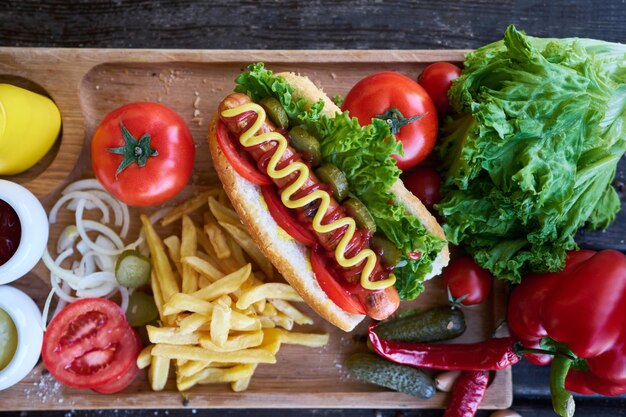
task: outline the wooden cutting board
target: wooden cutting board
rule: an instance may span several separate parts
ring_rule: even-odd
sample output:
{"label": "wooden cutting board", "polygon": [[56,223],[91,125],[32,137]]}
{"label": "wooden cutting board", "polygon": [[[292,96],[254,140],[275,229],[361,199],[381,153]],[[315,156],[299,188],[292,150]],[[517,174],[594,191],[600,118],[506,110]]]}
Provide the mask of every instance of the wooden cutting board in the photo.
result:
{"label": "wooden cutting board", "polygon": [[[396,70],[415,78],[427,64],[437,61],[462,62],[465,51],[290,51],[53,49],[0,48],[0,82],[8,82],[48,94],[60,108],[63,122],[62,134],[54,148],[41,162],[26,173],[7,178],[26,186],[38,196],[48,210],[59,197],[61,189],[72,181],[93,177],[88,150],[92,133],[97,125],[108,112],[126,103],[137,101],[159,101],[175,110],[188,122],[197,146],[196,159],[191,182],[181,194],[167,205],[172,205],[217,182],[205,140],[209,118],[220,101],[233,87],[233,79],[251,62],[264,61],[271,70],[300,72],[307,75],[330,95],[345,94],[354,83],[366,75],[383,70]],[[430,400],[422,400],[359,382],[349,377],[343,365],[347,353],[364,349],[365,323],[348,335],[317,318],[311,331],[327,331],[332,335],[329,345],[321,349],[286,346],[280,351],[275,365],[260,365],[247,392],[233,393],[227,385],[197,387],[188,392],[189,408],[443,408],[448,400],[448,394],[438,393]],[[144,373],[124,392],[109,396],[60,386],[40,365],[23,381],[9,390],[0,392],[0,410],[53,409],[163,408],[183,407],[183,397],[176,391],[173,378],[163,392],[151,393]],[[490,337],[506,315],[506,286],[498,281],[491,297],[479,307],[465,310],[469,329],[458,341],[478,341]],[[483,409],[507,408],[512,402],[512,372],[508,369],[497,374],[482,403]],[[41,307],[49,291],[49,274],[41,262],[32,272],[14,284],[32,296]],[[426,308],[446,303],[446,294],[439,278],[428,282],[426,292],[410,305]],[[138,230],[139,212],[151,213],[154,209],[130,209],[134,224],[129,236],[134,237]],[[52,249],[64,224],[56,224],[51,227],[50,245]]]}

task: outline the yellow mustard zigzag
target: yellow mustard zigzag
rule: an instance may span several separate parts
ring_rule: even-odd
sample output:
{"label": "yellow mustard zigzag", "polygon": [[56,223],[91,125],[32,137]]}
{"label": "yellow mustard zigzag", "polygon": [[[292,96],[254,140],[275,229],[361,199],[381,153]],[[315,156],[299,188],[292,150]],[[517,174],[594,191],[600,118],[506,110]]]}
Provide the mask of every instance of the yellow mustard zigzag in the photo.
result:
{"label": "yellow mustard zigzag", "polygon": [[386,288],[395,284],[395,275],[391,273],[388,279],[377,281],[370,281],[369,277],[376,266],[376,254],[370,249],[364,249],[350,259],[345,257],[347,246],[356,232],[355,220],[350,217],[345,217],[325,225],[322,222],[328,211],[330,203],[330,195],[325,191],[319,189],[297,200],[291,200],[292,195],[300,189],[309,177],[309,167],[302,162],[294,162],[279,170],[275,169],[288,146],[287,138],[275,131],[256,135],[266,121],[266,112],[261,106],[255,103],[246,103],[235,108],[223,111],[221,116],[229,118],[237,116],[247,112],[254,112],[257,116],[255,123],[239,137],[240,142],[245,148],[271,141],[276,141],[278,145],[268,164],[267,172],[271,178],[278,179],[287,177],[295,172],[299,172],[299,177],[281,193],[281,200],[286,207],[293,209],[303,207],[320,198],[321,202],[313,220],[313,229],[320,233],[328,233],[340,228],[347,226],[346,232],[335,249],[335,257],[339,265],[345,268],[349,268],[359,264],[367,258],[366,264],[361,274],[360,283],[364,289],[374,290]]}

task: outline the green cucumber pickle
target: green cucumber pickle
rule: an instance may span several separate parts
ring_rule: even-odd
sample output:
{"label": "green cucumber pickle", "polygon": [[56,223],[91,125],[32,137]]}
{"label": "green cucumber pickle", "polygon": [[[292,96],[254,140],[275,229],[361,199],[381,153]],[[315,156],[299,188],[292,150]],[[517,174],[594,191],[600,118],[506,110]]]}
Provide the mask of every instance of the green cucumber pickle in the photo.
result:
{"label": "green cucumber pickle", "polygon": [[350,355],[347,361],[347,367],[350,373],[360,381],[374,384],[423,399],[431,398],[436,393],[436,388],[435,383],[431,376],[418,369],[390,362],[372,353],[364,353],[361,352]]}
{"label": "green cucumber pickle", "polygon": [[447,340],[460,336],[466,330],[466,325],[464,315],[460,309],[447,306],[442,306],[414,314],[406,315],[383,322],[375,327],[376,334],[383,339],[401,342],[426,343]]}

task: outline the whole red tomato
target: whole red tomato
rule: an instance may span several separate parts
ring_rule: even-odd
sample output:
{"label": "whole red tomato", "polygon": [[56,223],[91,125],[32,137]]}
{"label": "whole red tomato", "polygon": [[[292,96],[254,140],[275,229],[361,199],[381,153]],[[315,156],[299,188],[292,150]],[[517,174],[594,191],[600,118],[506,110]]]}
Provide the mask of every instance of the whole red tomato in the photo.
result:
{"label": "whole red tomato", "polygon": [[413,193],[430,211],[433,207],[433,205],[439,202],[441,198],[440,190],[441,182],[441,177],[434,168],[420,166],[413,170],[403,177],[403,182],[407,189]]}
{"label": "whole red tomato", "polygon": [[388,120],[392,129],[392,133],[403,143],[404,155],[392,155],[397,161],[398,167],[403,170],[409,169],[424,160],[432,150],[436,141],[438,125],[438,119],[435,107],[427,92],[415,81],[401,74],[394,72],[381,72],[369,76],[359,81],[346,96],[342,106],[342,110],[348,110],[352,117],[357,117],[361,126],[371,123],[372,118],[379,118]]}
{"label": "whole red tomato", "polygon": [[436,62],[426,67],[418,78],[419,84],[426,90],[433,101],[440,115],[444,115],[453,112],[449,102],[448,93],[453,80],[457,78],[461,75],[461,69],[457,66],[447,62]]}
{"label": "whole red tomato", "polygon": [[490,293],[493,279],[490,273],[476,264],[470,256],[462,256],[454,261],[443,270],[443,281],[454,303],[468,306],[482,303],[487,299]]}
{"label": "whole red tomato", "polygon": [[195,154],[194,142],[188,127],[182,118],[175,112],[162,104],[147,102],[138,102],[125,105],[109,113],[100,124],[94,134],[91,146],[92,165],[97,178],[110,193],[120,200],[132,206],[146,206],[160,204],[176,195],[187,183],[191,175]]}

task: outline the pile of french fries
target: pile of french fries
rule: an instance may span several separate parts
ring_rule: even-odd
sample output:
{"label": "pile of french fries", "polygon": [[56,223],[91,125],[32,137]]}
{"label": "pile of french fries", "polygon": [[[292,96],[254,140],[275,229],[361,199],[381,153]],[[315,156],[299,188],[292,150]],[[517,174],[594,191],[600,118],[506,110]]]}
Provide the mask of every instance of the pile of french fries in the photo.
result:
{"label": "pile of french fries", "polygon": [[[263,255],[249,235],[221,189],[215,188],[199,194],[170,211],[161,222],[163,226],[182,220],[182,237],[173,235],[161,240],[146,216],[142,214],[141,219],[151,256],[152,268],[151,284],[160,319],[160,326],[146,326],[151,344],[140,353],[137,362],[140,369],[149,367],[148,378],[152,389],[156,391],[164,389],[172,367],[176,369],[176,384],[179,391],[185,391],[197,384],[230,383],[233,390],[237,392],[246,390],[259,363],[276,363],[276,355],[282,343],[318,347],[328,343],[328,334],[311,334],[292,331],[294,324],[313,324],[312,319],[299,311],[291,302],[303,301],[295,290],[286,283],[275,281],[275,271],[272,265]],[[188,215],[203,209],[203,228],[198,227]]]}

